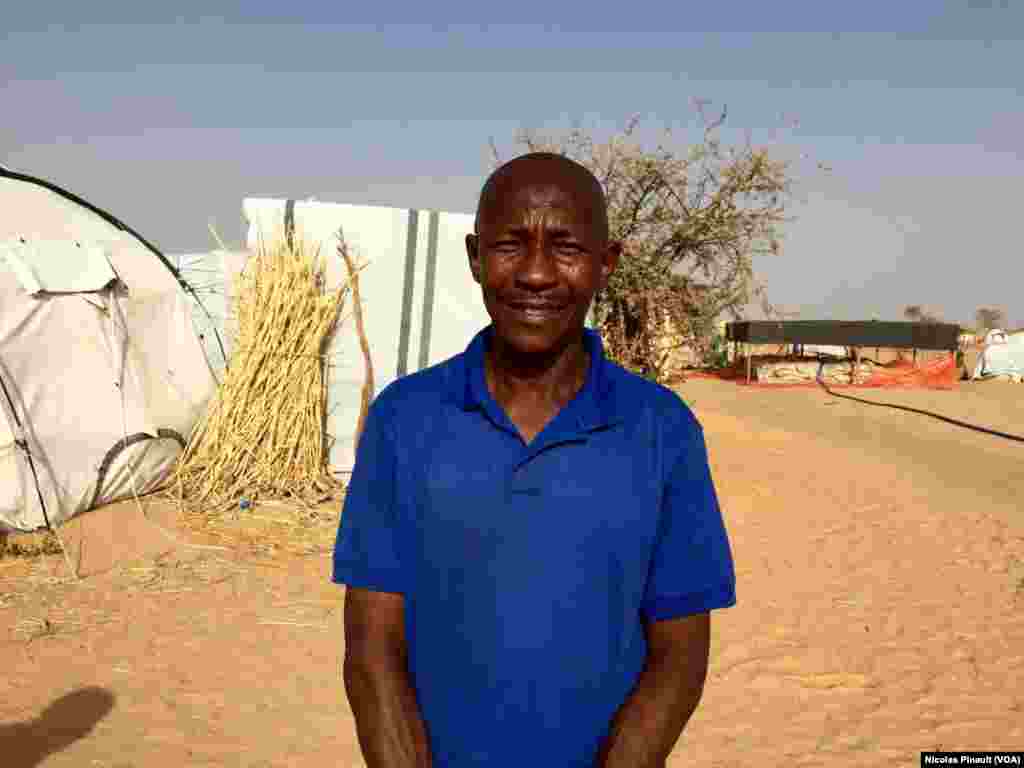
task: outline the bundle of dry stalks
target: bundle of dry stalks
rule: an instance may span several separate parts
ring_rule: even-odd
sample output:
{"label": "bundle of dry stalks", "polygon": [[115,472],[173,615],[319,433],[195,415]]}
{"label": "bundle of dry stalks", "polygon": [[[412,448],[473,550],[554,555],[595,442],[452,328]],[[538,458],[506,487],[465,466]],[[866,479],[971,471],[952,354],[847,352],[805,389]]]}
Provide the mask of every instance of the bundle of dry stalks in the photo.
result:
{"label": "bundle of dry stalks", "polygon": [[341,489],[327,466],[325,353],[349,289],[348,281],[332,293],[325,292],[325,261],[298,237],[293,244],[282,243],[258,249],[238,278],[231,309],[238,329],[229,365],[215,399],[194,431],[166,489],[191,511],[213,516],[238,508],[241,500],[287,500],[308,508]]}

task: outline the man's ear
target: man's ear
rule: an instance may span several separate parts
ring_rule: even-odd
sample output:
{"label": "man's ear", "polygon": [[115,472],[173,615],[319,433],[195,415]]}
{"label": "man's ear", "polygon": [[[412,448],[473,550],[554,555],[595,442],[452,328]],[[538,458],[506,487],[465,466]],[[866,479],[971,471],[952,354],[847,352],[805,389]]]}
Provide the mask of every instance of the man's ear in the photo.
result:
{"label": "man's ear", "polygon": [[601,270],[601,282],[602,288],[606,287],[608,280],[617,268],[620,261],[623,250],[622,244],[617,241],[610,241],[602,255]]}
{"label": "man's ear", "polygon": [[466,248],[471,272],[476,283],[480,284],[481,280],[481,273],[479,249],[479,236],[476,234],[467,234],[465,240]]}

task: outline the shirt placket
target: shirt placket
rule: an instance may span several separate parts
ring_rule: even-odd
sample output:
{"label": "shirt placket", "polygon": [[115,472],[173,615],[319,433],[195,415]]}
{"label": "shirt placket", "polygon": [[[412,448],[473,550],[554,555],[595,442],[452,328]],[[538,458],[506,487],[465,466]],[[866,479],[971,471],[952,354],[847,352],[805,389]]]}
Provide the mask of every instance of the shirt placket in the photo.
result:
{"label": "shirt placket", "polygon": [[549,436],[541,435],[541,439],[535,444],[523,447],[521,456],[513,465],[507,479],[508,494],[515,498],[540,496],[543,492],[540,479],[533,477],[531,470],[540,454],[559,449],[563,445],[583,440],[586,436],[580,431],[563,431]]}

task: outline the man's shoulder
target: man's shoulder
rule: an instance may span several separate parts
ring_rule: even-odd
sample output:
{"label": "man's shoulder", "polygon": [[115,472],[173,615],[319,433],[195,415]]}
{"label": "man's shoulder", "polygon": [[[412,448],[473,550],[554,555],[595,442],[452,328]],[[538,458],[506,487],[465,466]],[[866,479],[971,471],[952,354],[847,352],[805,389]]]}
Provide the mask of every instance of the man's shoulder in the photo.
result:
{"label": "man's shoulder", "polygon": [[462,354],[460,354],[421,370],[399,377],[385,386],[374,399],[373,407],[383,412],[389,420],[401,421],[405,418],[422,420],[425,415],[439,412],[444,406],[455,406],[459,380],[464,381]]}

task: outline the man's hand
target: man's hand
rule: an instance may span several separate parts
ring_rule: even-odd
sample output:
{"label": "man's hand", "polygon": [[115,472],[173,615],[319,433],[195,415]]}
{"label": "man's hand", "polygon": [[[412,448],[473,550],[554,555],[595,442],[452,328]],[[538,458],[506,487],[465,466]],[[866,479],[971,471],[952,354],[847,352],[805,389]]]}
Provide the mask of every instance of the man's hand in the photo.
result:
{"label": "man's hand", "polygon": [[703,613],[682,618],[648,623],[646,627],[648,646],[648,657],[637,685],[614,719],[610,733],[600,754],[598,768],[662,768],[700,700],[707,672],[710,643],[710,614]]}
{"label": "man's hand", "polygon": [[431,762],[426,730],[408,674],[404,621],[404,599],[401,595],[351,588],[346,589],[344,618],[345,636],[344,684],[355,719],[360,746],[368,768],[430,768]]}

